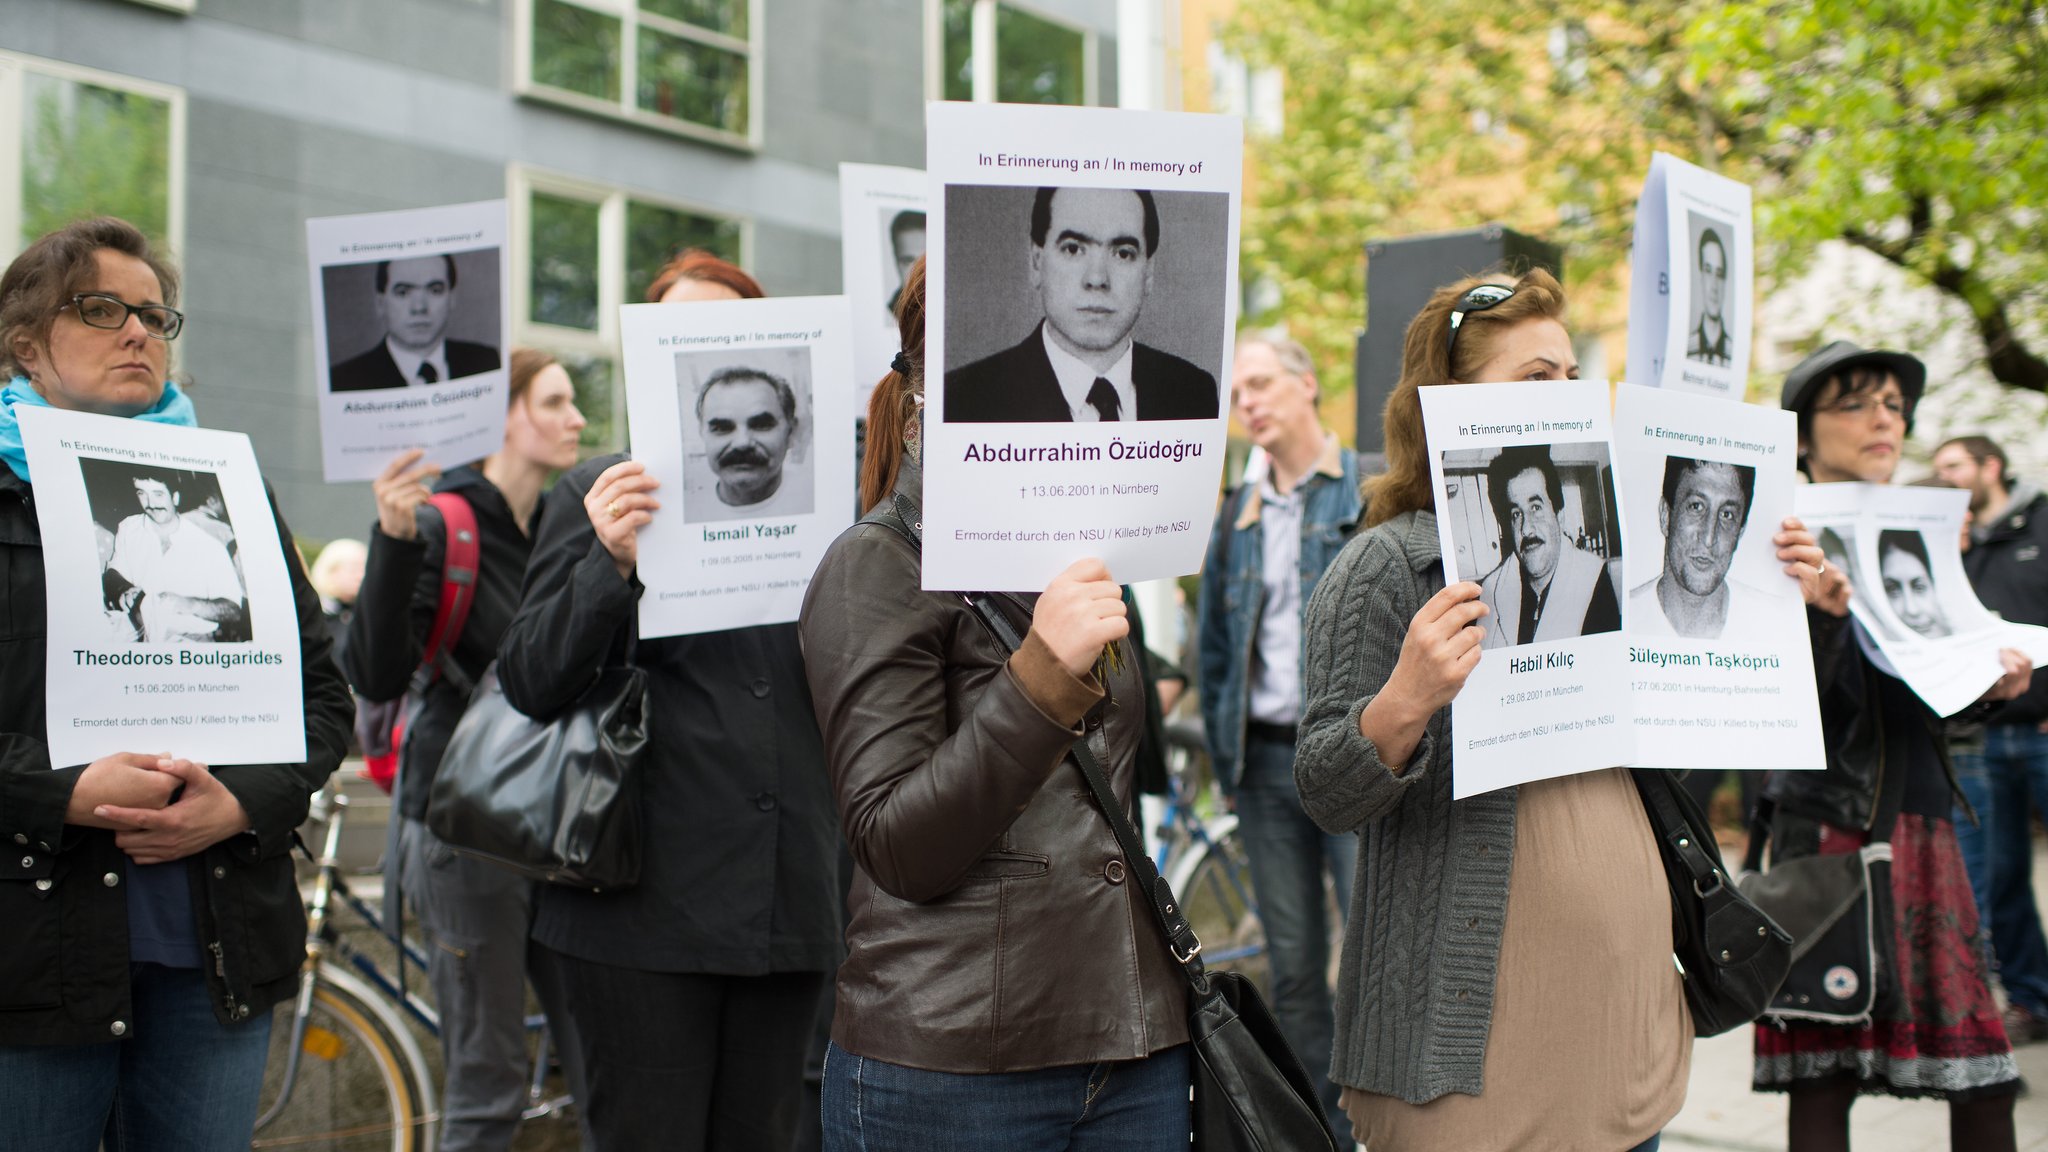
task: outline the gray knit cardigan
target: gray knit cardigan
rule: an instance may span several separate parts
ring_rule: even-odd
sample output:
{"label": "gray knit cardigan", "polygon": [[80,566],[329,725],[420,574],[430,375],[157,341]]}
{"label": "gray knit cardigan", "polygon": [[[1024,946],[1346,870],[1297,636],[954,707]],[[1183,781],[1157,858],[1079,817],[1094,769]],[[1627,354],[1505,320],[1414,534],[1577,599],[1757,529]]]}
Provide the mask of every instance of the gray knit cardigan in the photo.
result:
{"label": "gray knit cardigan", "polygon": [[1450,709],[1437,711],[1403,774],[1394,776],[1359,730],[1360,713],[1393,672],[1411,618],[1445,584],[1434,513],[1403,513],[1351,540],[1318,582],[1305,614],[1304,708],[1296,757],[1296,780],[1307,815],[1331,834],[1356,833],[1359,843],[1354,891],[1343,940],[1331,1077],[1337,1083],[1419,1104],[1451,1092],[1480,1095],[1515,838],[1516,788],[1452,801]]}

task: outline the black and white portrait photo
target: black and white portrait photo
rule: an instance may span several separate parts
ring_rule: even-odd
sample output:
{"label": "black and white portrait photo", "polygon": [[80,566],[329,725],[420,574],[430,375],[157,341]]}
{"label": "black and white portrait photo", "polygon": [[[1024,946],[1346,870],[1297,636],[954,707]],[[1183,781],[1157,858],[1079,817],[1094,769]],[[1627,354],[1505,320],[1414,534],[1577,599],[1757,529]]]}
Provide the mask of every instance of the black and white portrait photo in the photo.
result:
{"label": "black and white portrait photo", "polygon": [[492,247],[460,252],[325,266],[321,270],[330,388],[335,393],[430,386],[495,370],[502,366],[501,249]]}
{"label": "black and white portrait photo", "polygon": [[1620,630],[1620,539],[1608,446],[1603,441],[1453,450],[1442,453],[1445,487],[1439,512],[1448,520],[1456,554],[1456,579],[1478,582],[1489,613],[1481,622],[1486,634],[1482,648],[1500,648]]}
{"label": "black and white portrait photo", "polygon": [[1122,189],[948,185],[945,191],[944,420],[949,423],[1143,421],[1213,419],[1219,414],[1227,292],[1229,198],[1227,193]]}
{"label": "black and white portrait photo", "polygon": [[919,209],[885,207],[881,210],[883,257],[881,267],[886,315],[882,318],[893,330],[895,309],[911,268],[927,249],[927,213]]}
{"label": "black and white portrait photo", "polygon": [[811,351],[807,346],[741,350],[686,351],[675,356],[678,404],[684,426],[685,483],[684,520],[691,523],[793,516],[811,513],[815,507]]}
{"label": "black and white portrait photo", "polygon": [[1661,489],[1656,500],[1656,523],[1663,544],[1660,574],[1630,590],[1627,614],[1632,635],[1719,639],[1733,626],[1733,635],[1756,635],[1755,629],[1768,626],[1763,592],[1729,575],[1748,528],[1755,495],[1756,471],[1753,466],[1673,455],[1664,459]]}
{"label": "black and white portrait photo", "polygon": [[1733,273],[1731,258],[1734,248],[1734,227],[1726,222],[1692,211],[1687,212],[1691,257],[1691,314],[1686,345],[1686,359],[1716,368],[1730,368],[1734,352],[1732,333],[1736,323],[1729,287]]}
{"label": "black and white portrait photo", "polygon": [[218,477],[210,472],[166,468],[81,456],[79,462],[97,546],[107,641],[122,642],[187,643],[240,642],[250,640],[249,609],[233,524],[228,516]]}
{"label": "black and white portrait photo", "polygon": [[1885,602],[1898,622],[1922,639],[1941,639],[1955,633],[1937,590],[1933,564],[1925,534],[1909,529],[1883,529],[1877,539],[1878,572]]}
{"label": "black and white portrait photo", "polygon": [[1887,613],[1874,607],[1870,599],[1878,589],[1865,580],[1857,557],[1855,529],[1846,523],[1819,528],[1817,541],[1823,552],[1826,563],[1841,570],[1850,581],[1852,596],[1866,609],[1860,619],[1875,629],[1882,638],[1894,640],[1902,638]]}

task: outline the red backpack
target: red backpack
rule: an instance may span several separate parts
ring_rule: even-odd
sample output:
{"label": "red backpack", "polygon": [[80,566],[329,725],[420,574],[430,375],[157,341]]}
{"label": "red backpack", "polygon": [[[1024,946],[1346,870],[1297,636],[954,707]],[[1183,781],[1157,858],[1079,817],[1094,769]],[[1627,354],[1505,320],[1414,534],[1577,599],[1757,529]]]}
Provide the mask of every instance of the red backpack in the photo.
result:
{"label": "red backpack", "polygon": [[480,556],[480,542],[474,510],[465,497],[454,491],[434,494],[429,502],[440,511],[446,528],[440,597],[419,666],[407,691],[394,701],[361,704],[358,712],[357,733],[366,764],[358,775],[376,784],[386,795],[392,792],[403,742],[405,721],[411,707],[433,680],[443,675],[443,656],[450,657],[461,635],[473,603]]}

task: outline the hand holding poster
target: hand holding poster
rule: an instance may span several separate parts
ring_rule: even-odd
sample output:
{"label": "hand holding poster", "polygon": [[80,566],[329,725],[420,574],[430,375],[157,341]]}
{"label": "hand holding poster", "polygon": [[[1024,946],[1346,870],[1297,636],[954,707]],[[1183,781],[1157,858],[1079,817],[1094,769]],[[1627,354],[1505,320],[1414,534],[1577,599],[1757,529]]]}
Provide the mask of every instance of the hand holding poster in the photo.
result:
{"label": "hand holding poster", "polygon": [[1632,254],[1627,377],[1630,383],[1742,400],[1747,384],[1752,323],[1753,261],[1751,195],[1748,187],[1663,153],[1656,153],[1638,203]]}
{"label": "hand holding poster", "polygon": [[655,496],[664,506],[640,533],[638,574],[646,589],[639,603],[639,634],[648,638],[794,621],[813,571],[827,546],[853,518],[853,385],[848,359],[849,321],[844,296],[629,305],[620,311],[633,453],[661,485]]}
{"label": "hand holding poster", "polygon": [[2003,674],[1998,649],[2010,647],[2025,653],[2037,666],[2048,664],[2048,628],[2003,621],[1979,602],[1960,561],[1960,543],[1969,496],[1965,491],[1857,483],[1831,483],[1801,487],[1797,494],[1798,513],[1817,537],[1829,564],[1842,568],[1852,588],[1851,610],[1880,667],[1898,676],[1939,715],[1951,715],[1976,701]]}
{"label": "hand holding poster", "polygon": [[1822,769],[1826,764],[1804,608],[1798,583],[1785,575],[1772,538],[1794,507],[1796,420],[1790,412],[1626,385],[1619,388],[1614,414],[1616,465],[1622,480],[1627,598],[1624,609],[1640,766],[1676,769]]}
{"label": "hand holding poster", "polygon": [[1613,485],[1607,388],[1600,382],[1562,381],[1438,386],[1419,393],[1438,503],[1438,525],[1447,581],[1476,581],[1485,607],[1483,653],[1452,706],[1454,797],[1463,798],[1519,783],[1628,764],[1635,750],[1620,602],[1621,533]]}
{"label": "hand holding poster", "polygon": [[506,335],[510,330],[510,287],[505,268],[506,205],[503,200],[426,209],[307,220],[325,478],[330,482],[373,480],[392,457],[410,448],[425,448],[425,462],[449,467],[483,457],[501,443],[506,410]]}
{"label": "hand holding poster", "polygon": [[900,339],[894,309],[911,267],[926,252],[927,222],[927,176],[920,170],[843,162],[840,166],[843,284],[852,315],[853,376],[856,386],[856,415],[865,414],[869,394],[897,352]]}
{"label": "hand holding poster", "polygon": [[298,623],[290,579],[250,441],[239,433],[177,427],[26,405],[18,408],[23,440],[33,473],[47,587],[47,731],[52,765],[82,765],[115,752],[163,752],[209,764],[292,763],[306,758]]}
{"label": "hand holding poster", "polygon": [[928,589],[1038,590],[1076,559],[1096,555],[1124,583],[1185,574],[1199,568],[1220,474],[1236,279],[1242,128],[1237,118],[1079,108],[933,102],[928,108],[928,152],[935,245],[928,254],[923,585]]}

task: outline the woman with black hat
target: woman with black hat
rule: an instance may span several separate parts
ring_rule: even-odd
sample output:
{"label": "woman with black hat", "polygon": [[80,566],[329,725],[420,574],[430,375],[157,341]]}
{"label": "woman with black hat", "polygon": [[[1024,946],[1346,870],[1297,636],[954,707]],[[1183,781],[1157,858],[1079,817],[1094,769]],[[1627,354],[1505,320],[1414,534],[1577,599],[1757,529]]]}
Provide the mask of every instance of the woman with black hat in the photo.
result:
{"label": "woman with black hat", "polygon": [[[1887,830],[1876,826],[1881,816],[1890,822],[1892,926],[1890,984],[1868,1025],[1792,1024],[1756,1029],[1754,1088],[1790,1094],[1788,1147],[1793,1152],[1849,1149],[1849,1108],[1862,1092],[1948,1100],[1952,1148],[1988,1152],[2014,1149],[2013,1099],[2022,1082],[1988,985],[1981,930],[1950,818],[1955,782],[1941,735],[1941,719],[1900,681],[1874,667],[1854,639],[1843,600],[1808,611],[1828,759],[1826,771],[1772,773],[1765,794],[1776,805],[1770,839],[1775,859],[1855,851]],[[1781,404],[1797,414],[1801,468],[1813,482],[1890,482],[1926,380],[1926,367],[1912,356],[1835,342],[1798,365],[1786,379]],[[2027,686],[2032,667],[2020,653],[2005,651],[2005,674],[1983,700],[2009,699]]]}

